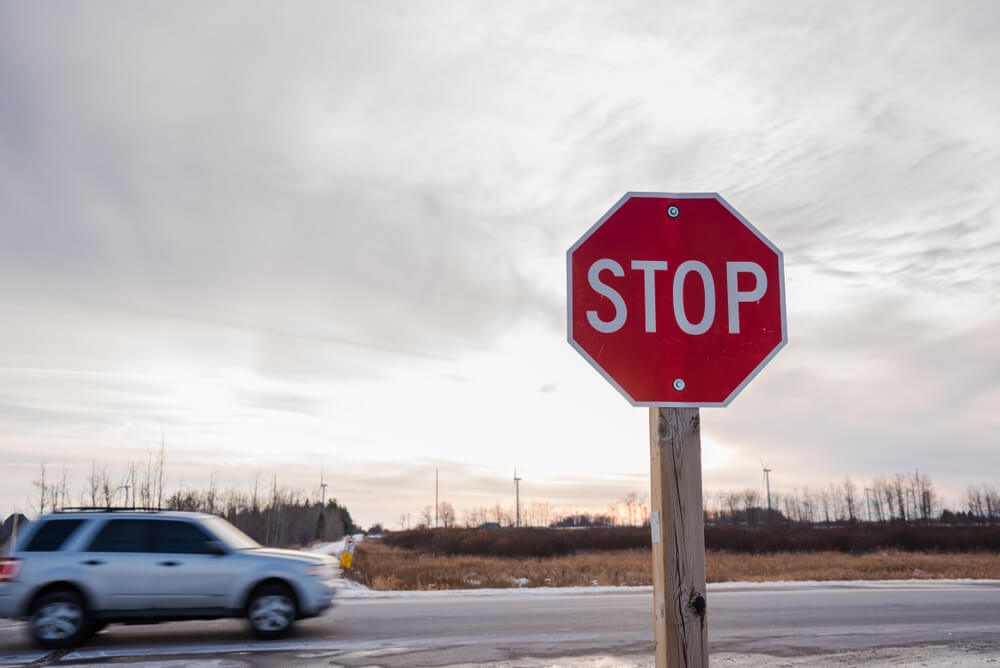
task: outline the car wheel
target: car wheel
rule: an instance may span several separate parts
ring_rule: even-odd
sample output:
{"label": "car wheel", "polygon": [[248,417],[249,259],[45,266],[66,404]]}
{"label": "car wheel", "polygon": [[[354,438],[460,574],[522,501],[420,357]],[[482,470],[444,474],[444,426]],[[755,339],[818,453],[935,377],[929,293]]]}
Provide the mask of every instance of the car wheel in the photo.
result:
{"label": "car wheel", "polygon": [[80,595],[72,591],[65,590],[52,592],[39,597],[33,605],[30,623],[30,632],[37,644],[46,649],[59,649],[71,647],[79,643],[86,636],[87,624],[85,606]]}
{"label": "car wheel", "polygon": [[251,596],[247,610],[247,615],[253,635],[259,639],[268,640],[282,637],[288,633],[296,617],[296,607],[293,593],[287,586],[278,584],[260,586]]}

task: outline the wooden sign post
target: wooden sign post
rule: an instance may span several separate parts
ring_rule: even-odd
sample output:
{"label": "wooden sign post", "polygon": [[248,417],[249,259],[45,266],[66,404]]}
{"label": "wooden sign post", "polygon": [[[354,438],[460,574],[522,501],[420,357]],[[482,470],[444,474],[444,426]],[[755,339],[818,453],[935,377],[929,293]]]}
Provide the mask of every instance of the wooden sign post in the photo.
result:
{"label": "wooden sign post", "polygon": [[655,668],[708,668],[706,579],[701,464],[700,417],[698,408],[652,407],[650,411],[651,517],[653,573]]}
{"label": "wooden sign post", "polygon": [[665,193],[631,192],[626,194],[567,251],[567,329],[569,343],[634,406],[650,407],[651,471],[651,534],[653,558],[655,651],[656,668],[704,668],[708,666],[706,580],[699,407],[726,407],[787,342],[782,253],[717,193]]}

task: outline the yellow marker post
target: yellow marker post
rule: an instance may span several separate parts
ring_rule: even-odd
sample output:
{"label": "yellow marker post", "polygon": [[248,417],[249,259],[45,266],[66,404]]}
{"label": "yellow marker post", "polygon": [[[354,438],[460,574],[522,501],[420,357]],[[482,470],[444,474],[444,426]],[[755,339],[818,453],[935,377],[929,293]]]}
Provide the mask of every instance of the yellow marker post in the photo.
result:
{"label": "yellow marker post", "polygon": [[341,554],[341,566],[348,569],[350,568],[353,560],[353,553],[356,546],[356,542],[353,536],[347,536],[345,539],[345,543],[344,548]]}

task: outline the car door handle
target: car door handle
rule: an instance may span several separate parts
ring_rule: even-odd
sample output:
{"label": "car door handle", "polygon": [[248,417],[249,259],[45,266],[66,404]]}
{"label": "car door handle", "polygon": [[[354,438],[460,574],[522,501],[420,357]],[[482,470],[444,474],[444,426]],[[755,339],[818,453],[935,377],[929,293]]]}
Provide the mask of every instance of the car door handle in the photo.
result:
{"label": "car door handle", "polygon": [[157,565],[170,567],[177,566],[181,565],[181,562],[173,561],[165,561],[161,562],[158,562]]}
{"label": "car door handle", "polygon": [[105,562],[101,560],[92,559],[80,563],[84,564],[82,565],[94,566],[101,565],[105,563]]}

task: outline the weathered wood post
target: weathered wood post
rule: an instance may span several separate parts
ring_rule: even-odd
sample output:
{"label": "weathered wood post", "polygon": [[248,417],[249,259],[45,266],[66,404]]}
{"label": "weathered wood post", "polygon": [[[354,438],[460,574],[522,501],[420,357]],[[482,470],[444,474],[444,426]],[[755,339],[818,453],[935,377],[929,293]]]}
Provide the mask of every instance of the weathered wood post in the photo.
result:
{"label": "weathered wood post", "polygon": [[650,411],[651,510],[654,609],[655,668],[708,668],[706,581],[699,408],[652,407]]}

